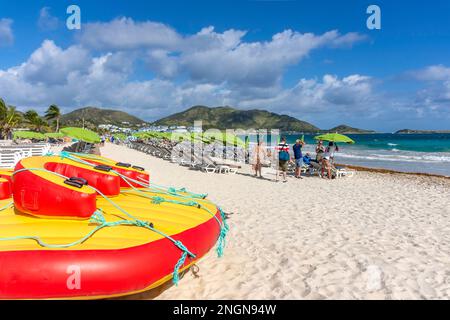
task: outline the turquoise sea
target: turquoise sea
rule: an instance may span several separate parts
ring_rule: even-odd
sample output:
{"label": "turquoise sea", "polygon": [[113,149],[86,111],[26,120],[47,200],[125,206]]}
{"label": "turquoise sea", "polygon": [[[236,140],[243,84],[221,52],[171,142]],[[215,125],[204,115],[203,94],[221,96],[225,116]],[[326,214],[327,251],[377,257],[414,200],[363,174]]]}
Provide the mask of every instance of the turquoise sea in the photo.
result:
{"label": "turquoise sea", "polygon": [[[336,155],[336,162],[351,165],[389,169],[405,172],[414,172],[429,173],[441,175],[450,176],[450,134],[359,134],[355,135],[347,135],[357,142],[355,145],[339,144],[340,150]],[[305,152],[309,152],[315,156],[314,148],[315,142],[313,135],[305,135],[305,140],[307,144],[305,147]],[[293,144],[300,135],[286,135],[289,144]]]}

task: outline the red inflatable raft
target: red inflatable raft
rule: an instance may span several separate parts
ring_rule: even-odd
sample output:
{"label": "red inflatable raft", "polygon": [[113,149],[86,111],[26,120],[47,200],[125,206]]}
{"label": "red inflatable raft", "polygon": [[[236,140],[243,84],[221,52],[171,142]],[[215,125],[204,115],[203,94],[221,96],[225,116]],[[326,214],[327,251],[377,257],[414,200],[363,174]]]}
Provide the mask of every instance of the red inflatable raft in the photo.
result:
{"label": "red inflatable raft", "polygon": [[[142,169],[118,163],[108,159],[68,155],[63,157],[57,156],[32,157],[21,160],[13,172],[9,171],[4,175],[0,174],[0,193],[4,198],[0,202],[0,299],[89,299],[120,296],[144,291],[158,286],[171,279],[178,280],[178,274],[203,257],[218,242],[218,253],[222,251],[227,227],[220,209],[202,196],[193,194],[183,190],[163,190],[148,185],[149,175]],[[126,177],[131,177],[132,186],[124,187]],[[146,180],[147,184],[136,181]]]}

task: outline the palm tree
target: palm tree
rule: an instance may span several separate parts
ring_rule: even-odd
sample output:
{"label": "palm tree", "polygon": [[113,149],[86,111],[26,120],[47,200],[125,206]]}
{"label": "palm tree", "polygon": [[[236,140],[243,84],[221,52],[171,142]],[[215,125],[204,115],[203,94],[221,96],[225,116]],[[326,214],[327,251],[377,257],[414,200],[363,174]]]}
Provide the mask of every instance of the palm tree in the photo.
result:
{"label": "palm tree", "polygon": [[53,105],[50,105],[45,114],[45,118],[48,120],[56,120],[56,128],[55,132],[58,132],[59,130],[59,123],[61,115],[61,113],[59,108],[57,105],[51,104]]}
{"label": "palm tree", "polygon": [[0,98],[0,136],[3,138],[8,138],[11,134],[13,128],[14,128],[21,122],[22,118],[21,114],[16,110],[16,107],[11,106],[7,106],[3,99]]}
{"label": "palm tree", "polygon": [[34,110],[28,110],[24,115],[25,120],[33,127],[34,127],[34,130],[38,132],[41,132],[43,127],[47,126],[47,122],[40,117],[38,113]]}

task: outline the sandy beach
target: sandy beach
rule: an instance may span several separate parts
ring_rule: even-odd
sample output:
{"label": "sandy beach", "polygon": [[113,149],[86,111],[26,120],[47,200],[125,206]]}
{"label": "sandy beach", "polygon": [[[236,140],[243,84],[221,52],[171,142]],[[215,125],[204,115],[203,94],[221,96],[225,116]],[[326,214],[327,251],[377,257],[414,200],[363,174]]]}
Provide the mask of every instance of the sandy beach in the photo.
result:
{"label": "sandy beach", "polygon": [[185,274],[177,287],[168,285],[157,290],[128,297],[134,299],[395,299],[448,299],[450,295],[450,180],[443,178],[381,173],[357,172],[356,176],[329,181],[315,177],[306,177],[302,180],[290,178],[287,184],[273,182],[274,176],[266,173],[267,179],[252,178],[250,167],[245,167],[237,174],[209,174],[188,169],[123,146],[107,144],[100,149],[103,156],[145,167],[149,170],[154,183],[187,188],[195,192],[207,192],[210,199],[220,205],[229,215],[230,230],[224,256],[219,259],[213,250],[197,264],[199,270],[195,274],[191,271]]}

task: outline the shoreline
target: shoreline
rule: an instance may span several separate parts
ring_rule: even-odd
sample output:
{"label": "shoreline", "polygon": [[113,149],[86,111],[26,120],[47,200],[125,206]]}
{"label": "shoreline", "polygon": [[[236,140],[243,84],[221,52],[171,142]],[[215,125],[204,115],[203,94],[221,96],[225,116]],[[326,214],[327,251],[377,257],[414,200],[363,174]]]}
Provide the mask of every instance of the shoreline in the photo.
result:
{"label": "shoreline", "polygon": [[428,173],[414,172],[407,172],[394,170],[390,169],[376,168],[360,166],[336,163],[335,166],[340,166],[359,171],[360,171],[385,174],[403,174],[403,175],[430,177],[446,179],[450,179],[450,176],[446,176],[442,175]]}

